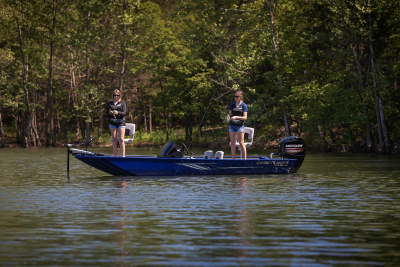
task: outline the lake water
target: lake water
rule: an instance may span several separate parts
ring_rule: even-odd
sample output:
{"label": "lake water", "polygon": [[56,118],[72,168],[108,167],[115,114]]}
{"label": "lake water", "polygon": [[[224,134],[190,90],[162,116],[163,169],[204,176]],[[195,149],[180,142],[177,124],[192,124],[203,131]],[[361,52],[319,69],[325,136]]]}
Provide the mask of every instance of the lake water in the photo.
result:
{"label": "lake water", "polygon": [[[298,174],[230,176],[211,176],[152,178],[113,177],[91,168],[75,159],[71,159],[70,183],[66,177],[66,162],[67,154],[65,148],[6,148],[0,150],[0,266],[19,266],[24,265],[53,266],[400,266],[400,157],[345,153],[316,153],[308,152],[304,163]],[[158,154],[159,148],[137,148],[129,147],[128,154]],[[97,152],[111,153],[111,148],[93,148]],[[267,155],[272,151],[252,151],[248,154]]]}

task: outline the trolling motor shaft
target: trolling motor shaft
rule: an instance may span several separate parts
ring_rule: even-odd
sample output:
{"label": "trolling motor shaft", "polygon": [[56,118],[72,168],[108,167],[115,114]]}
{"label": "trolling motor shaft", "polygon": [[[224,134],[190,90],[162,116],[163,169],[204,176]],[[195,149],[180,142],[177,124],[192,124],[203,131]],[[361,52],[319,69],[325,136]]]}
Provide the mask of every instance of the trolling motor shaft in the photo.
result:
{"label": "trolling motor shaft", "polygon": [[[69,181],[69,174],[70,158],[69,154],[76,155],[80,154],[81,155],[87,155],[102,156],[105,154],[100,154],[87,151],[88,147],[90,144],[94,139],[94,137],[92,137],[89,141],[81,144],[68,144],[64,145],[67,147],[67,173],[68,183]],[[79,147],[81,146],[86,146],[86,151],[84,150],[76,149],[72,147]]]}

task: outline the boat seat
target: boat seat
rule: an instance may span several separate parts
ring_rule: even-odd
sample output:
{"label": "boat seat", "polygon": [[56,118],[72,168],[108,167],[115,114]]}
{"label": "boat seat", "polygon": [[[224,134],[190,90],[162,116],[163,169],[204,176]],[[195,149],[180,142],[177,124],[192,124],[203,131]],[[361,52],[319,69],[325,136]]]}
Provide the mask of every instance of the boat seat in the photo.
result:
{"label": "boat seat", "polygon": [[[253,142],[254,132],[254,128],[249,127],[245,127],[245,129],[244,134],[245,132],[244,139],[244,143],[247,148],[251,146]],[[240,152],[240,158],[242,158],[242,153],[240,145],[236,137],[236,147]],[[231,146],[231,142],[230,141],[229,146]]]}
{"label": "boat seat", "polygon": [[[125,133],[125,137],[124,140],[125,144],[131,144],[133,142],[135,133],[135,124],[130,123],[126,123]],[[110,141],[113,142],[113,138],[112,137]]]}
{"label": "boat seat", "polygon": [[213,151],[212,150],[209,150],[205,151],[205,152],[203,156],[203,159],[212,159],[213,157]]}

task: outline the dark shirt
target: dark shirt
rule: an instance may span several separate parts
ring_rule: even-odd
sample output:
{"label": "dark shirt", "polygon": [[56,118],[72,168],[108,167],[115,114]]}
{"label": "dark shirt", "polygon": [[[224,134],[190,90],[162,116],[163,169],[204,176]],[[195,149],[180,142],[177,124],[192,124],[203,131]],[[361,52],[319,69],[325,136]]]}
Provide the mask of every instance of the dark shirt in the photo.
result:
{"label": "dark shirt", "polygon": [[[113,101],[109,101],[107,105],[107,114],[110,119],[113,118],[120,119],[122,119],[121,123],[117,123],[113,122],[110,120],[109,123],[116,126],[125,126],[126,107],[126,105],[124,101],[119,101],[115,106]],[[114,115],[110,114],[110,111],[114,111],[114,110],[118,111],[118,115]]]}
{"label": "dark shirt", "polygon": [[[237,108],[236,106],[236,102],[232,102],[229,108],[232,112],[232,117],[234,116],[238,116],[242,117],[244,116],[244,112],[248,112],[248,108],[246,104],[242,102]],[[231,120],[230,124],[236,126],[242,126],[244,124],[245,120],[240,120],[241,124],[242,125],[234,125]]]}

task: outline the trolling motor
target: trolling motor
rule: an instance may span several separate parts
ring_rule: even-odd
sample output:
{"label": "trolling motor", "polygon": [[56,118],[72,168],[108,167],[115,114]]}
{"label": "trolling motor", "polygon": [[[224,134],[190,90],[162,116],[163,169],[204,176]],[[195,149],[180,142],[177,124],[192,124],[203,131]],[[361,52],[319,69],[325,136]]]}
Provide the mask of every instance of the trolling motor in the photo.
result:
{"label": "trolling motor", "polygon": [[[89,141],[84,143],[75,145],[76,144],[68,144],[64,145],[66,146],[68,150],[67,151],[67,177],[69,182],[69,162],[70,162],[69,158],[69,154],[76,155],[80,154],[81,155],[103,156],[105,154],[95,153],[87,151],[88,147],[90,144],[94,139],[94,137],[92,137]],[[71,147],[79,147],[81,146],[86,146],[86,151],[84,150],[76,149]]]}
{"label": "trolling motor", "polygon": [[[94,139],[94,137],[92,137],[89,141],[81,144],[68,144],[64,145],[68,148],[68,152],[72,153],[74,155],[80,154],[89,155],[102,155],[104,154],[100,154],[87,151],[88,147],[90,144]],[[81,146],[86,146],[86,151],[84,150],[76,149],[71,147],[79,147]]]}
{"label": "trolling motor", "polygon": [[278,151],[278,152],[271,153],[270,158],[272,159],[273,155],[277,155],[280,159],[296,159],[296,163],[291,171],[292,173],[296,173],[299,169],[303,162],[305,157],[305,145],[303,139],[299,137],[293,136],[289,137],[287,137],[283,139],[279,142]]}

